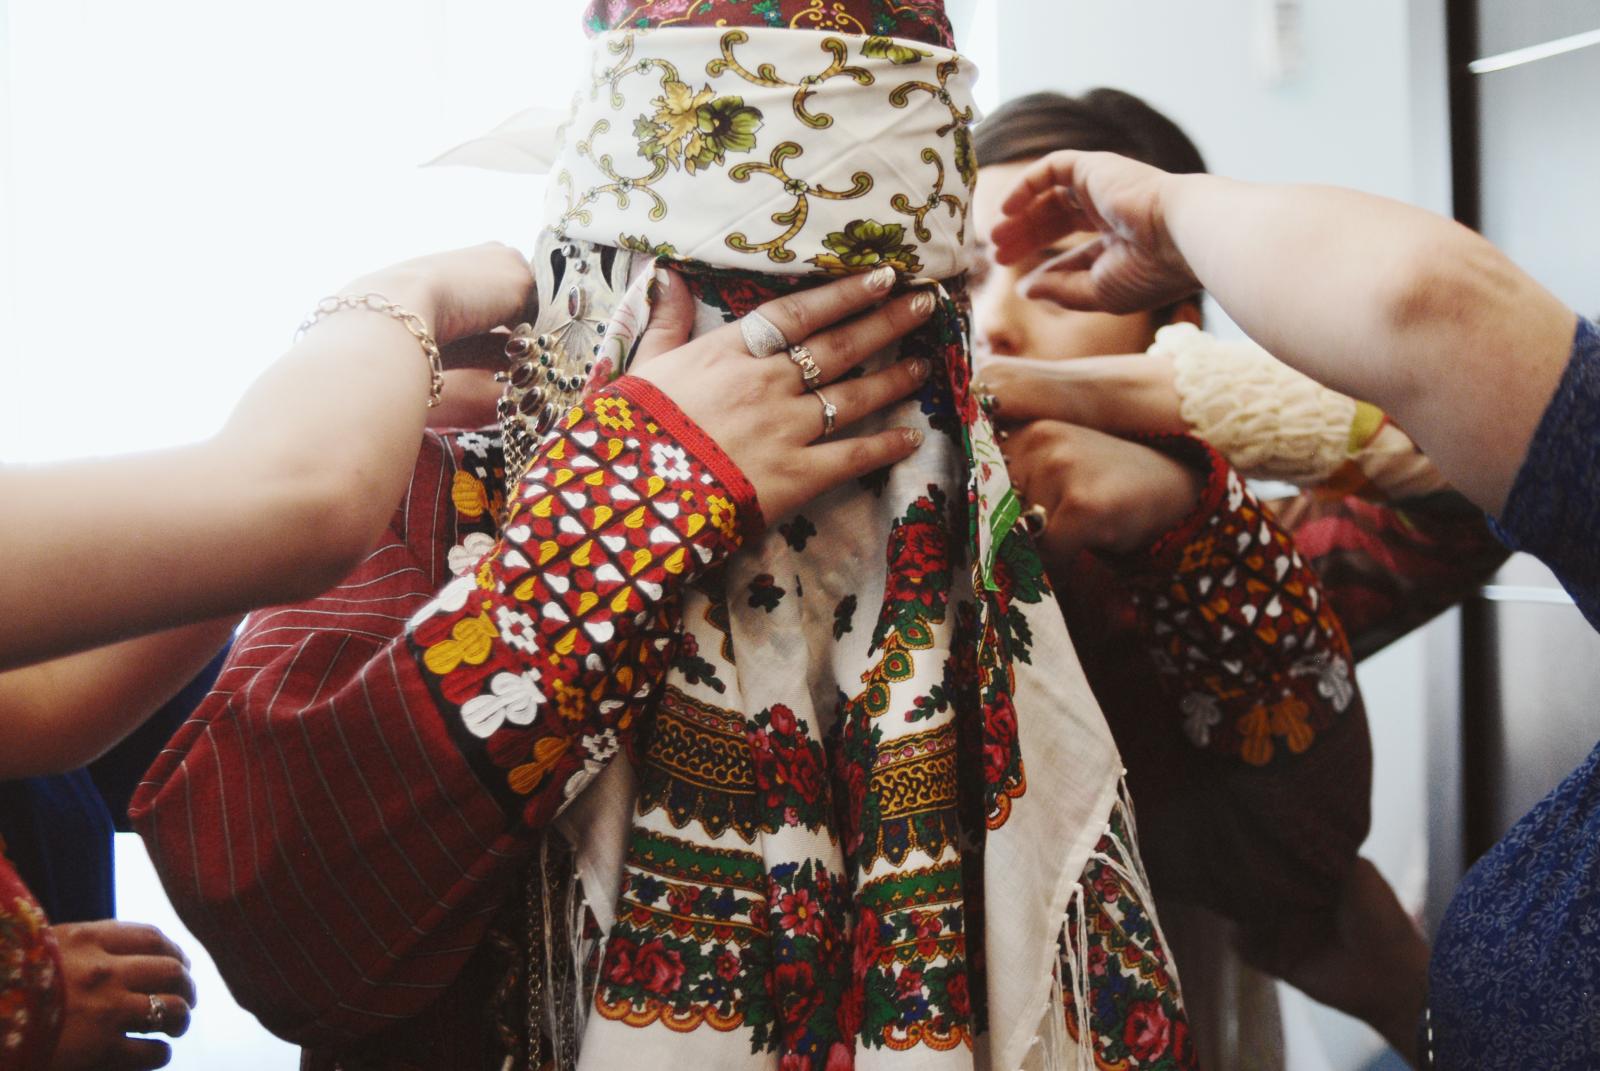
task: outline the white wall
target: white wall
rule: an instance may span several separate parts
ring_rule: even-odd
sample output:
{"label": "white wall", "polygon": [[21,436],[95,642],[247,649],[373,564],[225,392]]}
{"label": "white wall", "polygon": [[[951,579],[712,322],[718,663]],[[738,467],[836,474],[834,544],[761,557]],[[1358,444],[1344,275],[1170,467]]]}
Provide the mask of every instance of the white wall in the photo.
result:
{"label": "white wall", "polygon": [[[1406,200],[1422,200],[1439,210],[1443,157],[1418,165],[1417,142],[1443,145],[1443,0],[1342,0],[1121,0],[990,0],[999,28],[1001,62],[996,72],[1002,99],[1045,88],[1073,92],[1104,84],[1137,93],[1181,124],[1201,146],[1213,171],[1248,179],[1322,182],[1351,186]],[[1299,63],[1277,85],[1266,83],[1257,42],[1274,6],[1299,11]],[[1436,59],[1440,83],[1429,115],[1413,116],[1413,55],[1418,61]]]}
{"label": "white wall", "polygon": [[[1077,93],[1102,84],[1136,93],[1181,124],[1200,146],[1213,172],[1252,180],[1327,183],[1354,187],[1449,213],[1449,169],[1443,0],[980,0],[979,21],[994,20],[999,62],[990,66],[1001,101],[1038,89]],[[1375,740],[1374,831],[1365,849],[1409,904],[1420,907],[1425,888],[1426,829],[1424,687],[1427,644],[1418,635],[1373,658],[1359,672]],[[1288,992],[1284,1004],[1290,1071],[1352,1071],[1367,1066],[1384,1048],[1366,1028]],[[1290,65],[1275,79],[1261,45],[1275,13],[1291,19]]]}

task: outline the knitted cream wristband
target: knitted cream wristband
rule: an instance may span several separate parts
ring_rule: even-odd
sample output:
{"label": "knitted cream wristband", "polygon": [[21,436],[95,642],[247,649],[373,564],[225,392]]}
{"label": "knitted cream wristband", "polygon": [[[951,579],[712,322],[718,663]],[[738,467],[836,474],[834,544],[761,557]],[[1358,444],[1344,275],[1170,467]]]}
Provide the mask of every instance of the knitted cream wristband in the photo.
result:
{"label": "knitted cream wristband", "polygon": [[1251,341],[1221,341],[1186,323],[1162,327],[1148,353],[1172,358],[1181,415],[1198,436],[1211,444],[1246,477],[1281,480],[1303,486],[1321,483],[1349,459],[1358,407],[1353,399],[1328,389],[1280,362]]}

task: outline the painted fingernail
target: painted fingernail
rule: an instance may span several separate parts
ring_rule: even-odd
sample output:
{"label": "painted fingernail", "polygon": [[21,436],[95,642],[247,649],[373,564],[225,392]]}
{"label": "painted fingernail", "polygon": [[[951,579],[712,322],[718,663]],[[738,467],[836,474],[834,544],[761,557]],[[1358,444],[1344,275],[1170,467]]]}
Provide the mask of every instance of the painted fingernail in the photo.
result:
{"label": "painted fingernail", "polygon": [[670,287],[671,283],[671,272],[664,268],[657,268],[654,274],[654,281],[658,287],[664,290]]}
{"label": "painted fingernail", "polygon": [[903,434],[906,441],[911,447],[917,447],[921,445],[924,439],[923,432],[917,429],[911,428],[903,429]]}
{"label": "painted fingernail", "polygon": [[886,265],[871,272],[866,278],[866,284],[869,290],[876,291],[887,291],[893,287],[896,277],[896,271],[892,266]]}
{"label": "painted fingernail", "polygon": [[936,302],[936,297],[932,293],[925,292],[915,295],[910,304],[910,309],[915,316],[926,317],[933,312]]}
{"label": "painted fingernail", "polygon": [[916,358],[908,363],[908,370],[914,379],[920,381],[925,379],[929,372],[929,364],[927,360],[920,358]]}

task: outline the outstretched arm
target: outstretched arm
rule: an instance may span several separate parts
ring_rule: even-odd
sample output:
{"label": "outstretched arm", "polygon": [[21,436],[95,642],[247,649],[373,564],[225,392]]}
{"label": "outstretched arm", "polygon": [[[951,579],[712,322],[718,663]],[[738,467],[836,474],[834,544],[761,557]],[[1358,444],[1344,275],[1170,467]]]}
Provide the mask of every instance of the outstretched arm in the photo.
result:
{"label": "outstretched arm", "polygon": [[1067,305],[1125,311],[1158,306],[1204,287],[1266,349],[1284,362],[1352,396],[1370,400],[1394,416],[1455,485],[1486,510],[1500,509],[1573,347],[1576,316],[1480,236],[1441,217],[1383,198],[1334,188],[1254,185],[1205,175],[1174,176],[1111,154],[1064,152],[1046,157],[1026,173],[1003,206],[1008,217],[992,235],[998,259],[1009,264],[1073,231],[1098,231],[1101,238],[1042,265],[1029,292]]}
{"label": "outstretched arm", "polygon": [[[0,669],[20,666],[163,629],[311,596],[335,583],[358,563],[376,541],[406,485],[426,411],[430,370],[417,340],[397,319],[363,310],[334,314],[305,335],[252,386],[223,429],[210,441],[156,453],[43,466],[0,468],[0,492],[8,506],[0,546],[5,575],[0,613]],[[415,260],[352,282],[344,294],[378,293],[420,317],[442,346],[471,338],[521,314],[533,284],[522,256],[505,246],[489,245]]]}

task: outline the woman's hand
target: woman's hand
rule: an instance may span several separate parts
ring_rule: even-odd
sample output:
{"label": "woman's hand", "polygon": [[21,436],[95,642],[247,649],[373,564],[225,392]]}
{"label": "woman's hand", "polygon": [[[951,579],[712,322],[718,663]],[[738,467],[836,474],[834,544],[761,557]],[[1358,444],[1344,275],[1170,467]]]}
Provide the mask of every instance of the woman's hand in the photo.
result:
{"label": "woman's hand", "polygon": [[138,1071],[167,1065],[171,1049],[165,1042],[126,1036],[132,1033],[163,1033],[175,1038],[187,1032],[196,995],[186,956],[157,928],[105,919],[97,922],[60,924],[51,927],[60,949],[65,997],[65,1016],[51,1071]]}
{"label": "woman's hand", "polygon": [[995,398],[995,421],[1004,426],[1049,419],[1121,435],[1186,433],[1189,429],[1182,417],[1171,357],[1164,355],[1132,354],[1053,361],[1001,356],[986,357],[975,370],[982,387]]}
{"label": "woman's hand", "polygon": [[1196,506],[1204,487],[1204,475],[1151,448],[1090,429],[1047,420],[1032,423],[1007,436],[1003,446],[1013,484],[1029,507],[1043,507],[1045,525],[1035,535],[1050,566],[1069,565],[1082,549],[1122,554],[1139,551],[1180,523]]}
{"label": "woman's hand", "polygon": [[353,281],[339,292],[350,294],[376,292],[422,317],[443,349],[446,367],[498,367],[496,361],[503,363],[503,339],[495,339],[487,332],[522,320],[534,291],[534,280],[526,258],[512,247],[493,242],[408,260]]}
{"label": "woman's hand", "polygon": [[[905,458],[923,441],[920,431],[899,427],[864,436],[823,441],[823,403],[816,394],[803,391],[801,371],[781,354],[757,359],[747,350],[736,322],[688,342],[695,306],[682,279],[667,273],[631,371],[660,389],[737,464],[755,489],[765,516],[772,521],[831,488]],[[900,362],[877,372],[841,382],[840,377],[928,320],[935,306],[934,294],[924,291],[886,301],[896,278],[890,268],[774,299],[758,310],[794,345],[806,345],[820,369],[820,391],[837,410],[836,427],[841,429],[910,395],[926,380],[929,370],[924,359]]]}
{"label": "woman's hand", "polygon": [[1072,233],[1098,233],[1099,237],[1045,262],[1032,272],[1024,291],[1029,298],[1052,300],[1068,308],[1128,313],[1156,308],[1192,295],[1202,287],[1169,233],[1163,209],[1163,195],[1170,175],[1158,169],[1111,153],[1060,152],[1049,154],[1026,169],[1001,207],[1006,218],[991,232],[995,258],[1002,264],[1012,264]]}

